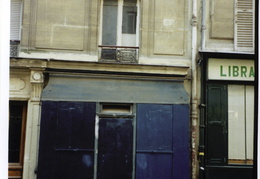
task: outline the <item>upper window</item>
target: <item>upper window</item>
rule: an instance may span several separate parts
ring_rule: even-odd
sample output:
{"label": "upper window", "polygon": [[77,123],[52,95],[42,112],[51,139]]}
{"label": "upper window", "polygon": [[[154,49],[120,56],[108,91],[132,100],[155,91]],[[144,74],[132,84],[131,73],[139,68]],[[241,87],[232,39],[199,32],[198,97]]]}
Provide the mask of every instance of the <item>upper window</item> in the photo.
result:
{"label": "upper window", "polygon": [[14,57],[18,56],[18,46],[20,43],[21,35],[20,30],[21,24],[21,20],[22,4],[22,0],[11,0],[11,5],[10,22],[10,57]]}
{"label": "upper window", "polygon": [[10,19],[11,17],[10,22],[10,40],[20,40],[20,33],[21,19],[22,5],[22,1],[20,0],[11,0],[11,8]]}
{"label": "upper window", "polygon": [[136,0],[104,0],[103,3],[102,36],[102,45],[123,46],[136,46],[136,31],[137,9]]}
{"label": "upper window", "polygon": [[102,11],[101,19],[102,25],[101,37],[100,54],[100,58],[99,56],[100,61],[109,62],[123,62],[136,63],[138,56],[138,35],[137,31],[138,27],[138,11],[137,0],[103,0]]}

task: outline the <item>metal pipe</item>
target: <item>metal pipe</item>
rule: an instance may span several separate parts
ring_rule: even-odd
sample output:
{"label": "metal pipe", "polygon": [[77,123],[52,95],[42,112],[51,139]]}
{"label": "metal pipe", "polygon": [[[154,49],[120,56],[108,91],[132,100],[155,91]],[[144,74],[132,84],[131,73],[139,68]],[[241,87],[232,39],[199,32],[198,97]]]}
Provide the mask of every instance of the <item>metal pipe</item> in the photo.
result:
{"label": "metal pipe", "polygon": [[192,82],[191,101],[191,110],[192,108],[191,115],[191,158],[192,172],[191,170],[192,179],[196,179],[197,177],[197,147],[196,143],[197,139],[197,130],[198,110],[197,106],[198,102],[197,95],[197,67],[196,62],[197,48],[197,0],[192,0],[192,19],[191,23],[192,27],[192,55],[191,64],[192,78]]}
{"label": "metal pipe", "polygon": [[206,27],[206,0],[202,0],[202,13],[201,28],[201,51],[204,51],[205,49],[205,43]]}

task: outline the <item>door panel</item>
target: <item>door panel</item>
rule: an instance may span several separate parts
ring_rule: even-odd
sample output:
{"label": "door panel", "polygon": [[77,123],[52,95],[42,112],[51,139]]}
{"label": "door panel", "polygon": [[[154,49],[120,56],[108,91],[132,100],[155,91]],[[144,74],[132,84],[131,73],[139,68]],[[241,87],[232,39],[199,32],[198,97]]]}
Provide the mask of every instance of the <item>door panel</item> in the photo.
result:
{"label": "door panel", "polygon": [[172,153],[166,154],[168,153],[143,153],[139,152],[136,156],[136,179],[172,179],[173,177],[173,155]]}
{"label": "door panel", "polygon": [[190,141],[189,134],[190,134],[189,125],[189,105],[175,105],[153,104],[137,104],[137,130],[136,139],[137,143],[136,158],[136,179],[144,179],[142,178],[156,179],[160,178],[167,179],[177,178],[190,179],[190,149],[189,145]]}
{"label": "door panel", "polygon": [[58,114],[59,112],[59,117],[57,121],[56,138],[56,148],[67,149],[88,149],[93,151],[94,147],[94,138],[95,114],[96,106],[91,103],[73,102],[75,103],[69,102],[60,102],[59,107]]}
{"label": "door panel", "polygon": [[133,125],[131,119],[100,119],[99,124],[98,155],[98,170],[97,179],[105,179],[109,178],[118,179],[132,179],[133,151]]}
{"label": "door panel", "polygon": [[94,162],[94,129],[95,125],[96,103],[70,102],[55,102],[47,101],[42,103],[41,132],[40,137],[38,173],[37,178],[40,179],[58,179],[56,178],[70,179],[93,178]]}
{"label": "door panel", "polygon": [[138,114],[137,119],[137,135],[136,168],[136,178],[139,179],[145,178],[154,179],[160,178],[169,179],[173,178],[173,168],[172,170],[173,162],[173,122],[172,105],[161,105],[139,104],[137,110]]}
{"label": "door panel", "polygon": [[206,142],[207,148],[207,164],[215,165],[219,165],[226,164],[227,162],[227,152],[228,154],[227,145],[227,110],[227,89],[226,85],[223,85],[211,84],[209,85],[208,86],[208,91],[207,118],[207,144]]}
{"label": "door panel", "polygon": [[55,175],[55,179],[82,179],[83,177],[87,179],[93,178],[94,164],[94,153],[92,152],[79,151],[75,150],[67,151],[62,151],[56,150],[56,160],[55,165],[56,163]]}

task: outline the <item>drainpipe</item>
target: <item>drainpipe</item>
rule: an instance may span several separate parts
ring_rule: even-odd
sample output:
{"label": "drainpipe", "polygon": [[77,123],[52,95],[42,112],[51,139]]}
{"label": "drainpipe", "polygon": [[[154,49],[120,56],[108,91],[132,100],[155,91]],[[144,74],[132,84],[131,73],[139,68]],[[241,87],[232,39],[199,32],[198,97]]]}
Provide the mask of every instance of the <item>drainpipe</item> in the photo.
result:
{"label": "drainpipe", "polygon": [[191,173],[192,179],[196,179],[197,173],[197,130],[198,110],[197,105],[198,107],[197,88],[197,71],[196,67],[197,61],[196,63],[197,45],[197,0],[192,0],[192,17],[191,21],[192,29],[192,55],[191,59],[192,83],[191,102],[191,165],[192,169]]}
{"label": "drainpipe", "polygon": [[201,51],[204,51],[205,49],[205,37],[206,33],[205,35],[206,31],[206,0],[202,0],[202,12],[201,27]]}
{"label": "drainpipe", "polygon": [[[200,118],[199,137],[199,156],[198,154],[199,160],[199,171],[198,176],[199,174],[199,179],[203,179],[205,174],[205,160],[204,156],[205,148],[205,115],[205,104],[201,104],[200,105]],[[200,48],[202,52],[205,51],[206,33],[206,0],[202,0],[202,5],[201,24],[201,46]],[[206,90],[201,90],[204,91]],[[205,103],[205,101],[203,102]]]}

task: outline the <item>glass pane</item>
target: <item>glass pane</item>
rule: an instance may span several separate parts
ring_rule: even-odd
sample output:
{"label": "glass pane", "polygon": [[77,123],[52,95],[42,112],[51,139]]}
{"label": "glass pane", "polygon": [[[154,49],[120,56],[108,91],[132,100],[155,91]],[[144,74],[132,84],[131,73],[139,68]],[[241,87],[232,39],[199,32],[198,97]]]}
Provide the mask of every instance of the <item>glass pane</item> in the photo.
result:
{"label": "glass pane", "polygon": [[117,35],[117,10],[118,12],[117,0],[106,0],[104,1],[103,12],[103,16],[102,39],[102,45],[116,45]]}
{"label": "glass pane", "polygon": [[247,164],[252,164],[253,162],[253,140],[254,132],[253,134],[254,128],[254,87],[252,86],[246,86],[246,156]]}
{"label": "glass pane", "polygon": [[19,163],[20,161],[20,148],[22,123],[23,105],[10,105],[9,130],[9,163]]}
{"label": "glass pane", "polygon": [[126,6],[124,6],[123,9],[123,18],[122,33],[131,34],[136,34],[136,7]]}
{"label": "glass pane", "polygon": [[240,162],[245,160],[245,97],[244,90],[245,92],[244,86],[236,85],[229,85],[228,88],[228,154],[229,162],[232,163]]}
{"label": "glass pane", "polygon": [[229,85],[228,88],[228,150],[229,164],[253,164],[253,135],[254,113],[254,86],[236,85]]}

